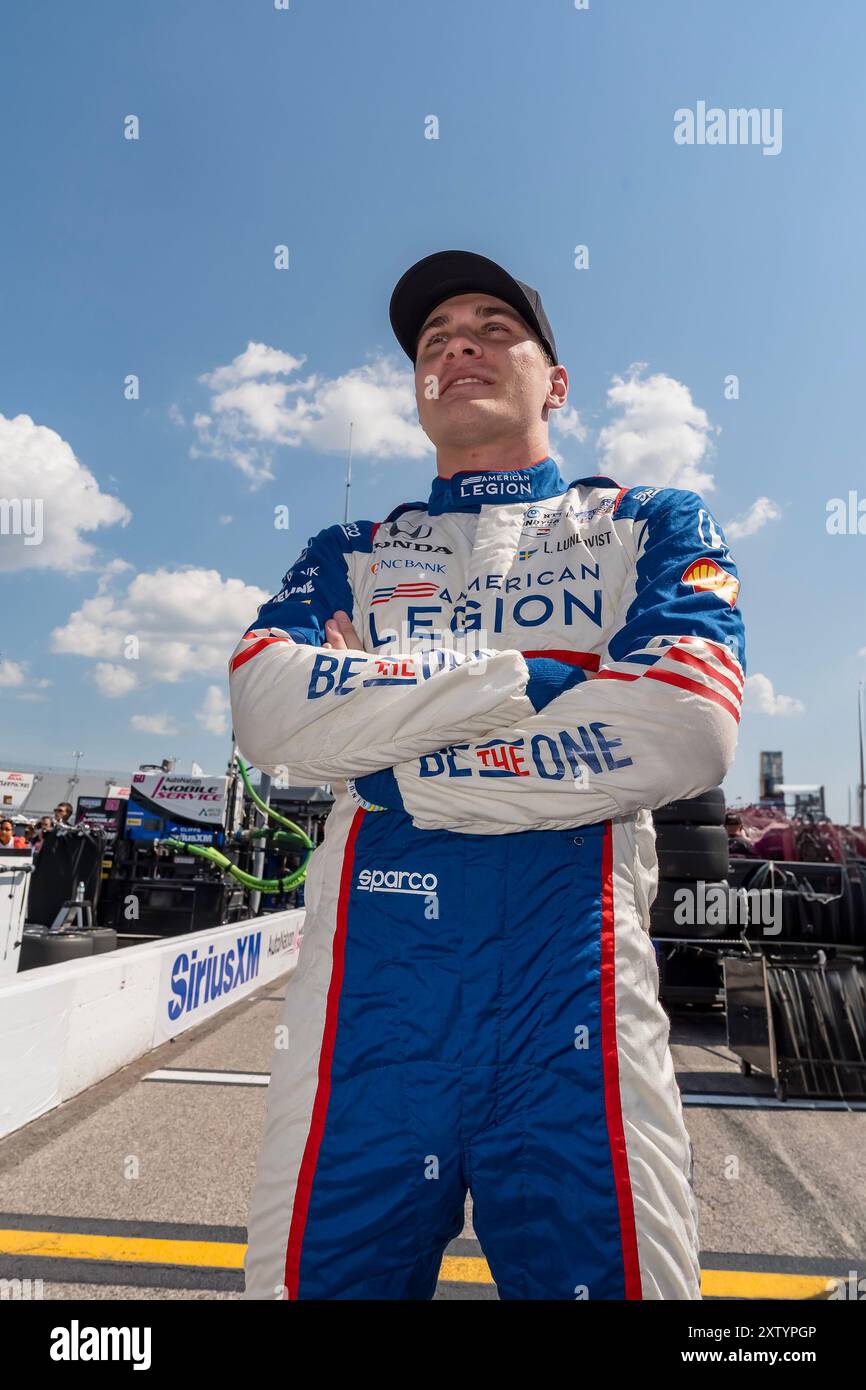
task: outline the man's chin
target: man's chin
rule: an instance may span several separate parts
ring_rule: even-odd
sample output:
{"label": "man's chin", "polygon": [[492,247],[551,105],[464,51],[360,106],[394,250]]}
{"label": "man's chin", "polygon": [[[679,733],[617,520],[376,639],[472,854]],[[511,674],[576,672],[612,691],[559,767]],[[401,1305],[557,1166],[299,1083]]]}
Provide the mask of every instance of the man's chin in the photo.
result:
{"label": "man's chin", "polygon": [[479,398],[474,400],[469,398],[446,416],[441,416],[424,431],[437,447],[473,447],[489,443],[501,434],[507,434],[507,422],[501,411],[488,408],[494,404],[490,399]]}

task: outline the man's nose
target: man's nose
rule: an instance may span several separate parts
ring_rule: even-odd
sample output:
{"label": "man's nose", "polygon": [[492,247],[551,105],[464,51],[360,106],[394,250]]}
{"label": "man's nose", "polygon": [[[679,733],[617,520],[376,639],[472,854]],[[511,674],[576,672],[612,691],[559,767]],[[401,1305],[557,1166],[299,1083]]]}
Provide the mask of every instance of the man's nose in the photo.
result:
{"label": "man's nose", "polygon": [[456,345],[452,344],[447,355],[449,357],[454,357],[458,355],[470,355],[472,356],[479,355],[480,350],[477,345],[468,340],[467,341]]}

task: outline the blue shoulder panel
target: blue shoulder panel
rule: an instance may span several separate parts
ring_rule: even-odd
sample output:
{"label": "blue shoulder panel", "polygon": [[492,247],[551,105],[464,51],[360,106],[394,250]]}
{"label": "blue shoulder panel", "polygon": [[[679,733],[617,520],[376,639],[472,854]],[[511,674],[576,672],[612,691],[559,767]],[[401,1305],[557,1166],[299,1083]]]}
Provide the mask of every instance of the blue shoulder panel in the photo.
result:
{"label": "blue shoulder panel", "polygon": [[422,502],[408,502],[399,505],[393,509],[381,524],[392,522],[404,513],[411,510],[417,510],[426,511],[426,503]]}
{"label": "blue shoulder panel", "polygon": [[745,645],[743,623],[737,602],[740,586],[737,571],[722,530],[698,495],[681,489],[632,488],[622,496],[616,517],[634,519],[637,551],[637,589],[622,626],[608,644],[613,661],[624,660],[660,636],[694,635],[726,645],[745,669]]}
{"label": "blue shoulder panel", "polygon": [[275,627],[289,632],[295,641],[318,646],[324,639],[324,623],[339,609],[351,614],[354,601],[348,577],[347,554],[354,552],[372,553],[375,524],[369,521],[360,521],[328,527],[311,539],[283,578],[281,590],[262,605],[252,627]]}

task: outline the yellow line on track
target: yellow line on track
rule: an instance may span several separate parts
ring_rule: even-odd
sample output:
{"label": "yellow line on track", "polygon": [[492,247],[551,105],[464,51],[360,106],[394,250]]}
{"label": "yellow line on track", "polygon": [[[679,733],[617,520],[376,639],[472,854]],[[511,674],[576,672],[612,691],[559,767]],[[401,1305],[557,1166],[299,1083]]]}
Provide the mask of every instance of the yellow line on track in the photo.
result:
{"label": "yellow line on track", "polygon": [[[50,1232],[0,1228],[0,1255],[24,1257],[57,1258],[113,1263],[146,1263],[167,1266],[242,1269],[246,1245],[239,1243]],[[707,1298],[801,1300],[827,1297],[835,1281],[829,1276],[805,1275],[767,1272],[703,1270],[701,1283],[702,1293]],[[486,1260],[482,1257],[462,1256],[444,1256],[439,1273],[439,1280],[479,1285],[491,1285],[494,1281]]]}
{"label": "yellow line on track", "polygon": [[167,1265],[231,1268],[241,1268],[246,1245],[242,1244],[188,1240],[155,1239],[125,1236],[107,1236],[91,1234],[59,1233],[14,1229],[0,1230],[0,1254],[23,1256],[131,1263],[142,1262]]}
{"label": "yellow line on track", "polygon": [[825,1298],[835,1282],[830,1276],[750,1271],[703,1270],[701,1277],[701,1293],[707,1298],[797,1300]]}

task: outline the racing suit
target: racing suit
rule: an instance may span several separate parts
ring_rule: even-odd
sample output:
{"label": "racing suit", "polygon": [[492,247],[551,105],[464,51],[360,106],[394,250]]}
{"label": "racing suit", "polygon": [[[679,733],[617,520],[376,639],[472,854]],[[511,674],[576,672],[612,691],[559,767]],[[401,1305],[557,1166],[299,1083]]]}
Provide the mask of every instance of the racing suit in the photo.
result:
{"label": "racing suit", "polygon": [[[401,506],[384,522],[330,527],[311,540],[235,651],[231,679],[234,726],[240,749],[257,766],[301,783],[335,782],[335,803],[307,879],[305,937],[286,999],[287,1046],[275,1048],[266,1126],[250,1213],[246,1296],[256,1298],[430,1298],[446,1244],[462,1230],[466,1189],[472,1192],[474,1226],[502,1298],[690,1299],[700,1297],[695,1201],[690,1183],[690,1155],[648,926],[657,873],[650,809],[720,783],[734,752],[744,676],[743,628],[736,604],[739,583],[723,534],[696,494],[671,489],[623,488],[604,476],[565,484],[551,458],[519,471],[436,478],[428,502]],[[350,615],[365,651],[323,651],[324,621],[342,608]]]}

